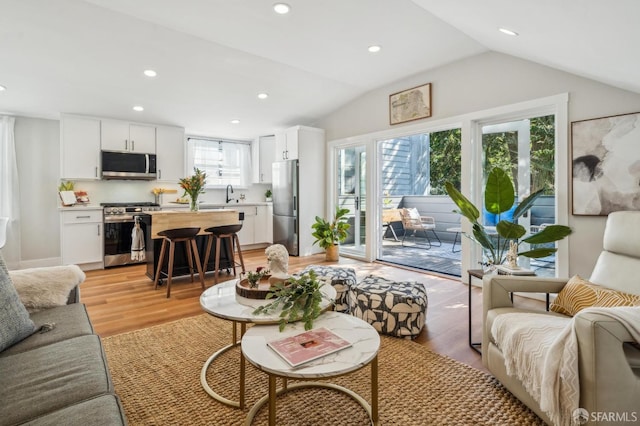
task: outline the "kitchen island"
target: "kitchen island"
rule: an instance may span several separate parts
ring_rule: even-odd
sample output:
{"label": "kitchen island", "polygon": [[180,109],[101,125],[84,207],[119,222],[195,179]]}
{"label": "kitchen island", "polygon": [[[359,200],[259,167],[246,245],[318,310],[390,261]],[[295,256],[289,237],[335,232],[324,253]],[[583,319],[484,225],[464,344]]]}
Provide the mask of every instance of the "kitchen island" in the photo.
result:
{"label": "kitchen island", "polygon": [[[165,230],[178,228],[197,227],[201,228],[196,240],[197,246],[204,272],[214,271],[215,265],[215,244],[212,248],[208,264],[204,266],[204,258],[206,250],[208,235],[204,230],[210,227],[217,226],[232,225],[240,223],[238,211],[229,209],[193,211],[175,210],[152,211],[147,213],[151,218],[151,224],[150,229],[146,236],[147,257],[147,269],[146,274],[150,279],[154,280],[159,261],[159,257],[163,239],[157,234]],[[184,244],[176,244],[173,277],[181,276],[190,274]],[[222,248],[220,260],[220,269],[230,270],[233,266],[229,250],[225,244]],[[168,271],[166,263],[161,272],[161,278],[167,276]]]}

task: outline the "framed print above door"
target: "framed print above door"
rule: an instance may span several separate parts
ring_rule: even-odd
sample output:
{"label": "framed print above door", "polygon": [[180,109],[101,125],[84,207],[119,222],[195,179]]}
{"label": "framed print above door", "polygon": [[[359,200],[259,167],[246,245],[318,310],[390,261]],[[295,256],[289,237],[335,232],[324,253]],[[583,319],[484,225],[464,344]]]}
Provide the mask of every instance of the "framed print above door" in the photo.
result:
{"label": "framed print above door", "polygon": [[422,85],[389,95],[389,106],[390,124],[393,125],[425,118],[432,116],[431,99],[431,83]]}
{"label": "framed print above door", "polygon": [[572,144],[572,202],[574,215],[584,215],[605,216],[614,211],[629,210],[640,210],[640,113],[626,114],[572,122],[571,126]]}

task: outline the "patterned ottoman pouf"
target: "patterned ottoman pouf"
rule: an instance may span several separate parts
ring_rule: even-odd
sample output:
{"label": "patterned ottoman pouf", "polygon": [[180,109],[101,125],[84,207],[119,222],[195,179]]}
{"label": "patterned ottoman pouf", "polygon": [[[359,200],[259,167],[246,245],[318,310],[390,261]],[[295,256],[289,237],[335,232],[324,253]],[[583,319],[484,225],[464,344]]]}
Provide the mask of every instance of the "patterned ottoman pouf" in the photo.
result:
{"label": "patterned ottoman pouf", "polygon": [[317,274],[320,279],[325,279],[329,281],[339,280],[343,282],[331,283],[337,292],[334,311],[349,313],[349,288],[357,283],[355,269],[349,268],[332,267],[317,265],[309,265],[301,272],[295,275],[302,275],[312,270]]}
{"label": "patterned ottoman pouf", "polygon": [[351,314],[368,322],[379,332],[399,337],[414,338],[420,333],[425,323],[427,304],[427,295],[423,283],[409,281],[401,282],[394,282],[381,277],[370,275],[355,286],[351,286],[349,299]]}

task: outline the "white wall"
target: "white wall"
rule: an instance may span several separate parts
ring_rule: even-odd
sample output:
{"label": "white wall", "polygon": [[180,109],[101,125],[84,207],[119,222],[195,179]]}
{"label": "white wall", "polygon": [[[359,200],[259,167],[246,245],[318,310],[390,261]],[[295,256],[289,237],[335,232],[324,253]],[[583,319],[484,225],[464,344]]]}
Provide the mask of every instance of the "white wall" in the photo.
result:
{"label": "white wall", "polygon": [[[435,120],[563,93],[569,92],[569,120],[572,121],[640,111],[640,94],[626,91],[507,55],[494,52],[488,52],[449,64],[434,70],[417,74],[381,88],[374,90],[344,106],[318,121],[313,125],[325,129],[328,141],[390,129],[402,130],[403,125],[389,126],[388,99],[390,94],[426,83],[432,82],[432,117],[425,120]],[[602,239],[605,217],[572,216],[569,210],[569,226],[575,231],[569,238],[569,274],[580,274],[588,277],[598,255],[602,249]]]}
{"label": "white wall", "polygon": [[58,264],[60,256],[60,239],[58,209],[59,201],[57,190],[59,170],[59,121],[29,118],[17,117],[15,123],[15,140],[20,190],[21,228],[21,267],[30,266],[30,262],[38,260],[39,264]]}

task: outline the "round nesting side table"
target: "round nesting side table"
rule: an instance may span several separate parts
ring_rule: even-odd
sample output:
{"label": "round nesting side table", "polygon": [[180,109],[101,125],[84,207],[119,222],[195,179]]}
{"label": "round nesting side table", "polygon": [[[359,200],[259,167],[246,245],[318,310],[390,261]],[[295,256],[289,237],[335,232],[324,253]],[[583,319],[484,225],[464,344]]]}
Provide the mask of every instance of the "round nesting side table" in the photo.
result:
{"label": "round nesting side table", "polygon": [[[314,329],[324,327],[334,332],[344,339],[350,342],[352,346],[322,357],[296,368],[291,367],[285,360],[267,346],[268,342],[304,332],[304,324],[299,322],[287,327],[283,332],[279,332],[278,325],[253,327],[248,330],[242,339],[242,353],[249,363],[268,374],[269,390],[268,394],[256,402],[247,415],[245,426],[249,426],[260,408],[269,401],[269,426],[276,426],[276,396],[290,390],[308,387],[325,387],[345,393],[361,405],[367,412],[373,425],[379,425],[378,404],[378,363],[377,356],[380,345],[380,337],[377,331],[368,323],[358,318],[338,312],[326,312],[314,321]],[[358,370],[371,364],[371,404],[355,392],[342,386],[324,382],[313,382],[313,380],[322,379],[348,374]],[[284,378],[283,386],[280,390],[276,389],[276,377]],[[287,385],[287,379],[303,380],[304,382]]]}
{"label": "round nesting side table", "polygon": [[[238,296],[235,288],[238,280],[231,280],[211,287],[201,294],[200,301],[201,307],[206,312],[218,318],[231,321],[232,325],[232,338],[231,343],[217,351],[206,361],[201,371],[201,383],[205,391],[216,400],[230,406],[243,409],[245,405],[245,359],[241,352],[240,360],[239,401],[234,401],[220,395],[209,386],[206,376],[209,366],[222,354],[240,344],[240,340],[246,331],[247,323],[260,324],[278,324],[280,311],[276,311],[268,315],[256,315],[252,312],[259,306],[270,303],[270,300],[249,299]],[[328,284],[321,287],[321,291],[324,297],[321,302],[321,309],[326,310],[331,308],[336,297],[336,290]],[[240,334],[238,338],[238,324],[240,324]]]}

